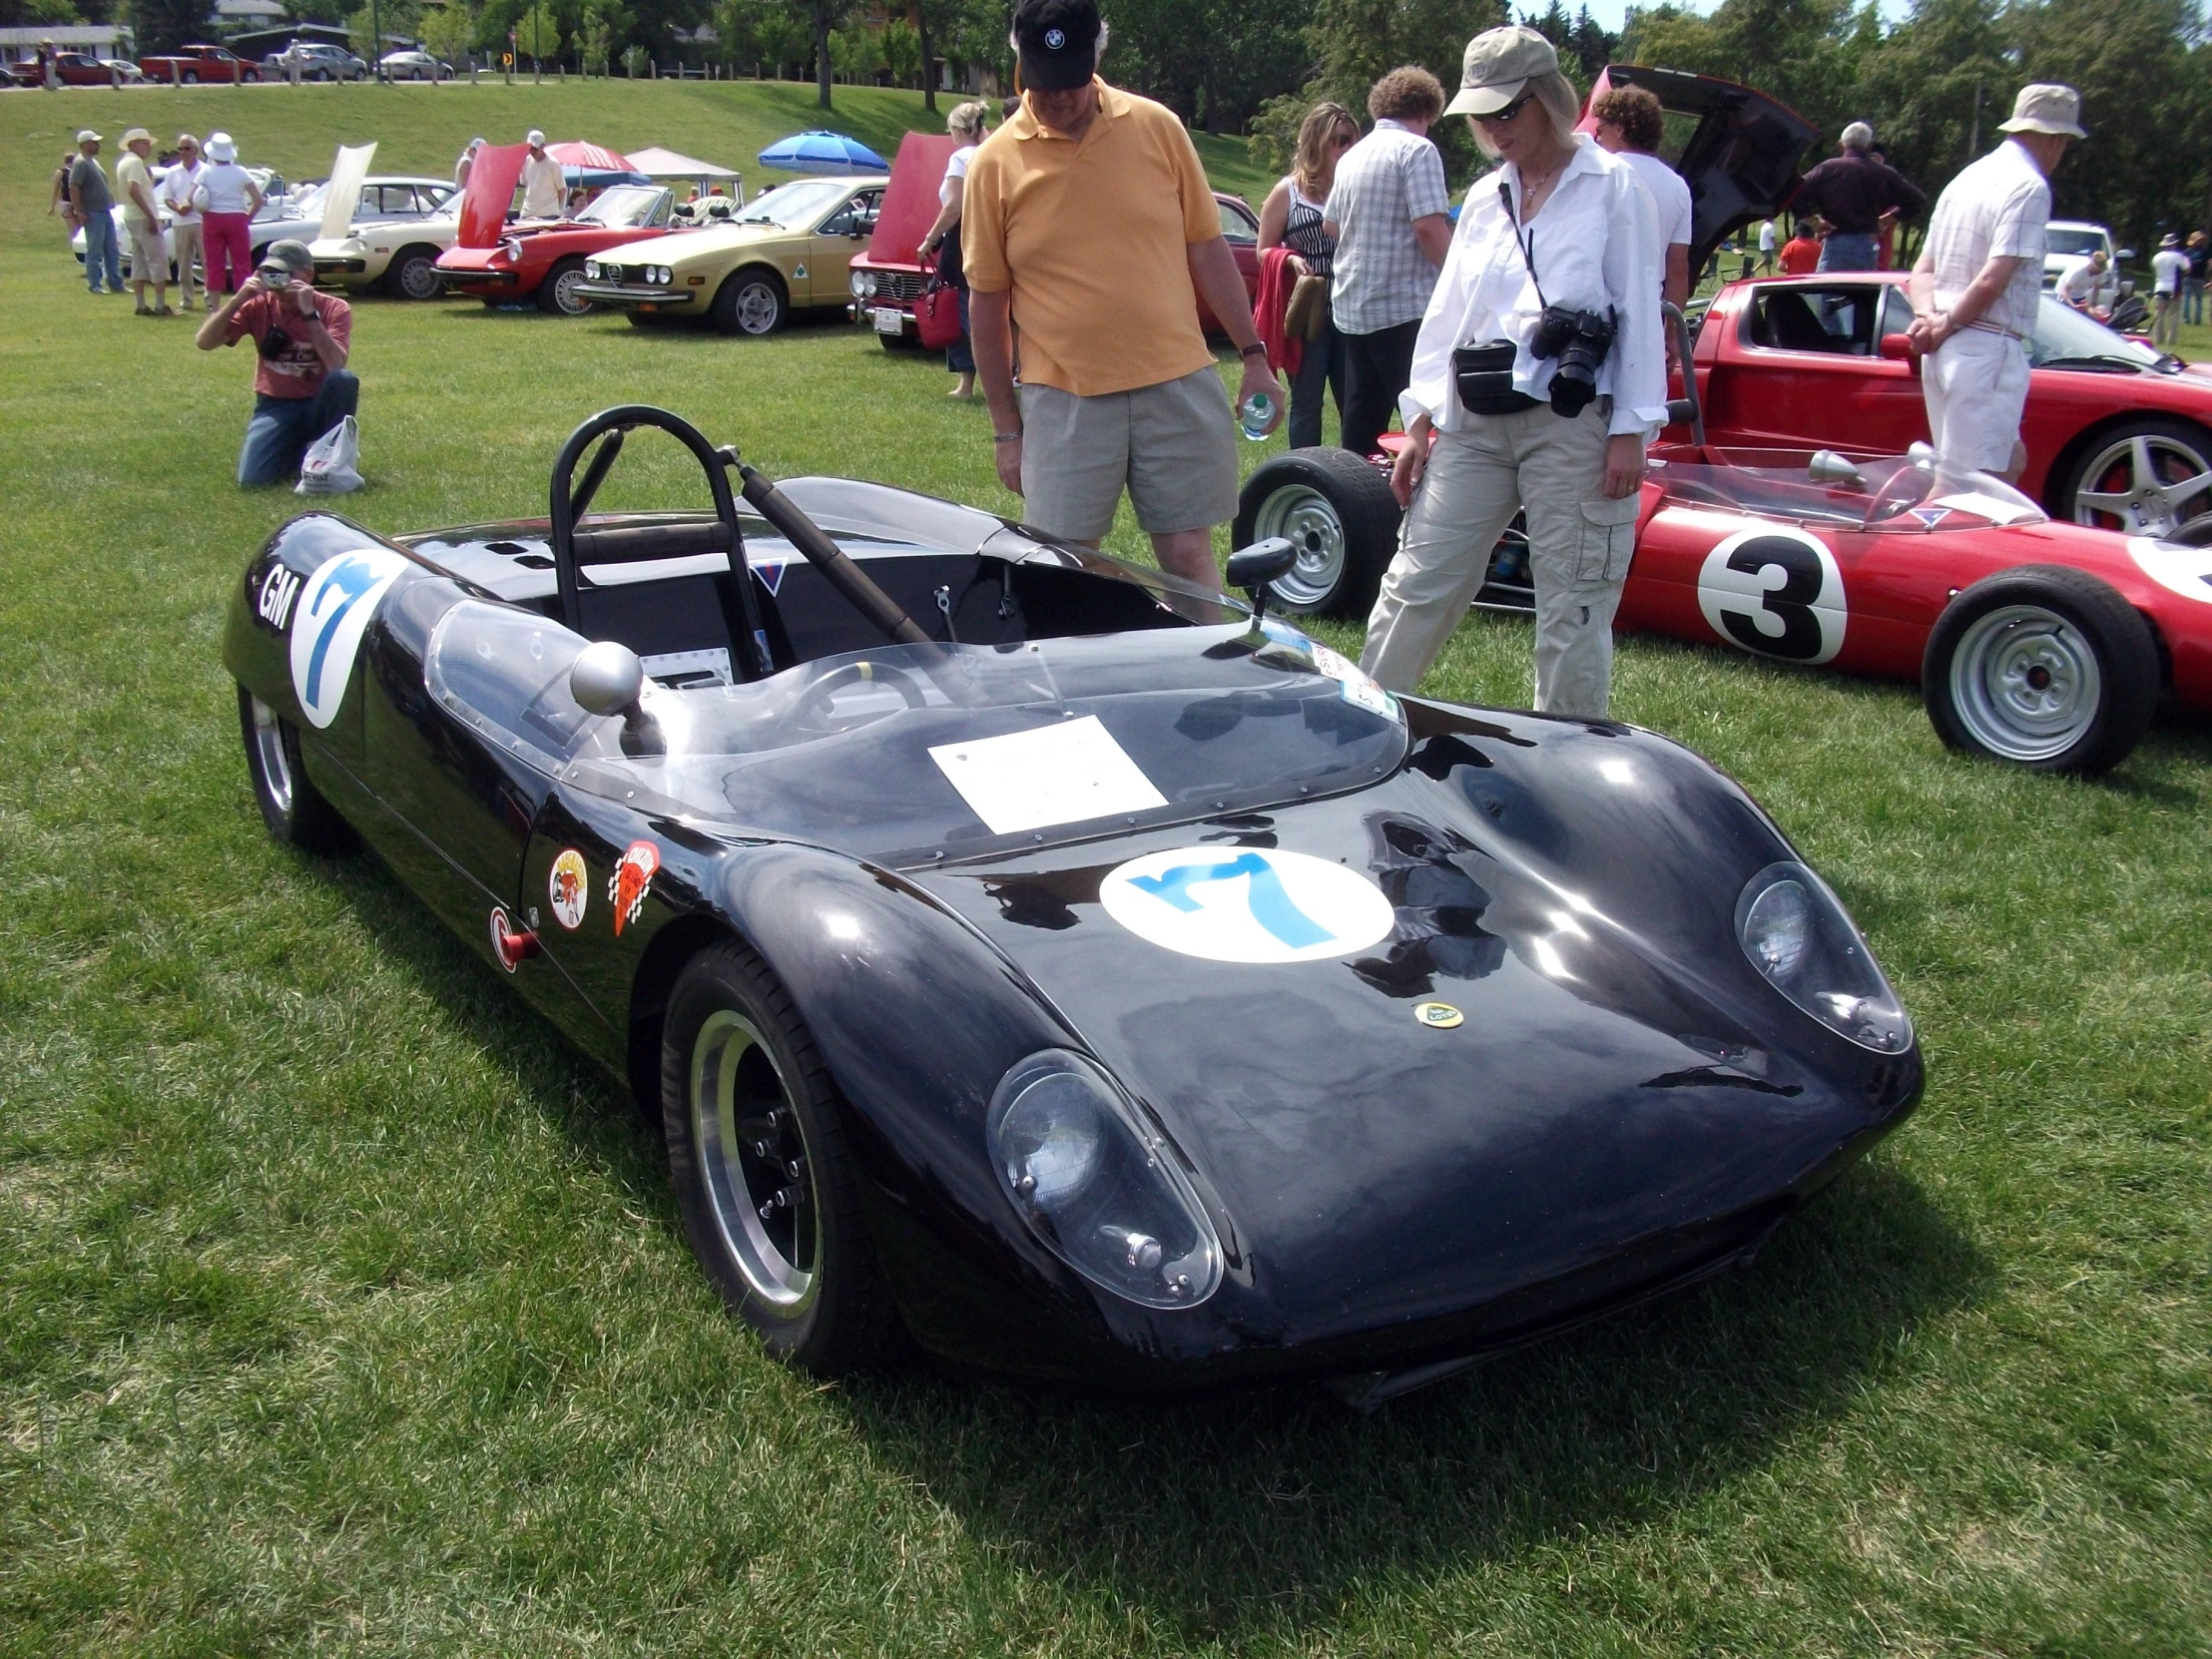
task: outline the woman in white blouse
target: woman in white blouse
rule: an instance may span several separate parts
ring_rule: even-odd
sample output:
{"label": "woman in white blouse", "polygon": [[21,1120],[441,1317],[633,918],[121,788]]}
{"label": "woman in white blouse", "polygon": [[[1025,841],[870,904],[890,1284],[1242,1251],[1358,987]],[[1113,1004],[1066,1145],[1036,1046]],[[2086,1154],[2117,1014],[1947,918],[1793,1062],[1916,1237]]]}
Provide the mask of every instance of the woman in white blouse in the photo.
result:
{"label": "woman in white blouse", "polygon": [[964,201],[964,183],[970,161],[985,135],[988,106],[978,100],[957,105],[948,116],[947,129],[960,143],[948,161],[940,186],[940,211],[918,244],[919,256],[937,255],[936,272],[957,289],[962,328],[960,337],[946,348],[947,369],[957,377],[949,396],[960,401],[974,397],[975,367],[967,326],[968,296],[961,266],[959,229]]}
{"label": "woman in white blouse", "polygon": [[[1399,545],[1370,620],[1362,666],[1389,689],[1410,692],[1465,614],[1496,542],[1516,511],[1526,511],[1536,610],[1536,710],[1602,718],[1610,695],[1611,625],[1632,553],[1645,444],[1665,423],[1666,388],[1659,304],[1662,259],[1650,197],[1626,166],[1574,132],[1580,104],[1543,35],[1516,25],[1486,31],[1467,46],[1461,89],[1444,113],[1468,115],[1480,149],[1503,165],[1471,186],[1415,345],[1411,383],[1399,401],[1408,439],[1392,470],[1392,489],[1408,510]],[[1611,320],[1611,338],[1592,375],[1560,374],[1564,356],[1538,326],[1547,307]]]}

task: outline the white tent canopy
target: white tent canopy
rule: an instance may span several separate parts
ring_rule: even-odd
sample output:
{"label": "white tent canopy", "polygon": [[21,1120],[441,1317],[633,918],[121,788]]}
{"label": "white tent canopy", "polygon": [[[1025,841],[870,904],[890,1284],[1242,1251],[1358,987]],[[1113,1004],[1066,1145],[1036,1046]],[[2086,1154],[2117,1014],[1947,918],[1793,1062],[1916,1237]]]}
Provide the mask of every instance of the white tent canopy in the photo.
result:
{"label": "white tent canopy", "polygon": [[682,179],[726,183],[738,182],[742,177],[739,172],[659,147],[650,147],[624,153],[636,170],[656,179]]}

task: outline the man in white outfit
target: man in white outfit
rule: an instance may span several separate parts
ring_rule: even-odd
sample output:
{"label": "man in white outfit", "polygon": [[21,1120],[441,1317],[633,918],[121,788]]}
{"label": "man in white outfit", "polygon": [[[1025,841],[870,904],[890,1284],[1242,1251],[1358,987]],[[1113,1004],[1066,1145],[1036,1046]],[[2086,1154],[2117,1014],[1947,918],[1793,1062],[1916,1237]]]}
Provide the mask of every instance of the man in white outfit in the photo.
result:
{"label": "man in white outfit", "polygon": [[527,136],[528,153],[523,166],[520,180],[523,193],[521,217],[526,220],[558,220],[562,216],[565,198],[561,166],[545,149],[545,137],[541,131],[531,130]]}
{"label": "man in white outfit", "polygon": [[2012,118],[1999,126],[2010,137],[1957,175],[1938,199],[1924,251],[1910,278],[1909,291],[1916,317],[1908,336],[1913,350],[1927,358],[1922,376],[1934,447],[1951,464],[2016,479],[2027,459],[2018,431],[2028,385],[2028,364],[2022,342],[2035,324],[2051,196],[2048,180],[2072,143],[2086,136],[2079,124],[2079,94],[2063,84],[2032,84],[2019,90]]}
{"label": "man in white outfit", "polygon": [[[178,162],[167,172],[159,187],[160,206],[171,215],[172,245],[181,295],[178,308],[183,311],[195,310],[196,279],[203,257],[203,221],[194,197],[204,174],[197,137],[188,133],[178,137]],[[199,291],[205,294],[205,282],[198,282]]]}

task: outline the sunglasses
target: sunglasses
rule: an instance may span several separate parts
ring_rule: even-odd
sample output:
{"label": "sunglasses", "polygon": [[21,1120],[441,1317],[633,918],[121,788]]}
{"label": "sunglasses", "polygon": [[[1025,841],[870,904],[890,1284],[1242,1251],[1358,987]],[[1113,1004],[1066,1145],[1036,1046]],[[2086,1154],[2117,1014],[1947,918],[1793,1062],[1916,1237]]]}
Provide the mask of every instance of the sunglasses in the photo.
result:
{"label": "sunglasses", "polygon": [[1499,110],[1488,114],[1477,114],[1471,119],[1484,125],[1500,125],[1509,123],[1516,118],[1521,111],[1534,101],[1534,93],[1525,93]]}
{"label": "sunglasses", "polygon": [[1344,149],[1350,148],[1358,142],[1358,135],[1341,131],[1331,136],[1328,142],[1331,148]]}

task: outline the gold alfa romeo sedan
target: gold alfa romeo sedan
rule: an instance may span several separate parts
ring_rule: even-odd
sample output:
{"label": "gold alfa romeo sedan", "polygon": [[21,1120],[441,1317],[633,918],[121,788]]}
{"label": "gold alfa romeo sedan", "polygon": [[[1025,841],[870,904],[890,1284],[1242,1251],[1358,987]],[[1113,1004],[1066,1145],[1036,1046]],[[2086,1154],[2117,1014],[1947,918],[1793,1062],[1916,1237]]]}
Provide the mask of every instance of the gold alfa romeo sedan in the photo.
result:
{"label": "gold alfa romeo sedan", "polygon": [[635,325],[680,318],[704,318],[723,331],[765,337],[784,325],[795,310],[819,306],[842,311],[848,300],[849,263],[865,250],[882,202],[885,180],[872,178],[803,179],[769,191],[726,222],[702,230],[616,247],[590,261],[574,293],[592,305],[627,312]]}

